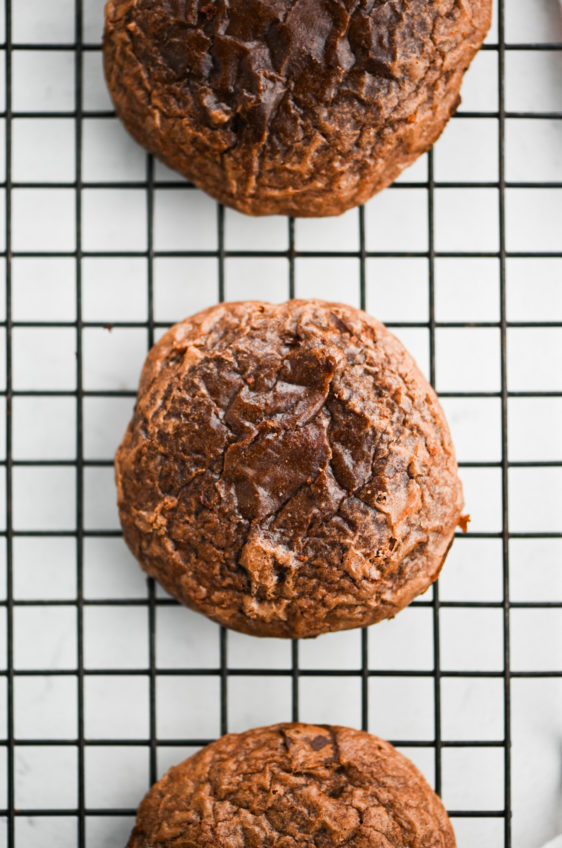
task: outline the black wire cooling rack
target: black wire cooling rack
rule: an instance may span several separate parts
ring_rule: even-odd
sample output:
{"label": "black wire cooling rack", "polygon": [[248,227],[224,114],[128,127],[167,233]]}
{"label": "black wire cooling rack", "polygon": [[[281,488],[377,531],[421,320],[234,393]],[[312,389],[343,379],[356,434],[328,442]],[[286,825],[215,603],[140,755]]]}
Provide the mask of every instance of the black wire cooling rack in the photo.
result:
{"label": "black wire cooling rack", "polygon": [[[507,332],[512,328],[560,328],[561,322],[508,322],[506,306],[506,264],[510,258],[562,258],[562,252],[537,251],[515,252],[506,248],[506,189],[560,189],[562,184],[551,182],[510,182],[506,181],[505,140],[507,120],[562,120],[562,112],[507,111],[505,89],[506,54],[511,51],[561,51],[562,43],[505,43],[506,2],[497,1],[497,43],[487,43],[483,49],[498,59],[498,106],[496,111],[459,112],[453,120],[490,119],[497,121],[498,139],[497,155],[498,179],[488,182],[438,182],[434,176],[433,154],[429,153],[427,181],[413,184],[402,181],[389,192],[414,186],[425,190],[429,245],[423,251],[369,251],[364,208],[359,210],[359,250],[302,251],[296,247],[294,220],[287,220],[289,250],[229,250],[225,245],[225,210],[217,205],[216,226],[217,250],[160,251],[155,248],[154,229],[155,191],[187,187],[183,180],[158,181],[152,157],[146,157],[146,179],[134,182],[85,182],[82,169],[83,119],[112,119],[112,110],[86,110],[83,99],[85,56],[99,53],[100,44],[83,43],[84,0],[75,0],[73,11],[74,43],[16,43],[11,39],[14,9],[20,0],[5,1],[5,89],[5,107],[1,115],[6,127],[5,228],[6,311],[4,323],[6,342],[6,459],[6,593],[5,600],[7,647],[5,675],[7,687],[6,732],[6,803],[0,814],[5,822],[6,846],[22,848],[29,843],[18,835],[18,820],[53,816],[75,822],[77,846],[99,844],[90,840],[85,823],[96,817],[131,817],[135,809],[92,808],[87,805],[85,764],[88,748],[110,746],[138,746],[148,751],[150,783],[158,777],[157,751],[166,746],[199,746],[211,740],[198,738],[159,739],[157,733],[157,684],[164,676],[209,677],[217,680],[220,693],[220,733],[229,731],[229,688],[236,677],[282,677],[291,681],[290,713],[280,718],[297,720],[300,712],[299,688],[306,678],[342,677],[342,686],[359,681],[361,726],[369,728],[370,681],[387,677],[426,677],[432,682],[434,709],[434,735],[430,740],[408,739],[393,740],[403,747],[423,747],[433,751],[435,790],[442,790],[442,755],[446,748],[495,747],[501,749],[504,769],[503,802],[499,808],[450,810],[455,821],[468,818],[495,818],[501,822],[503,846],[510,848],[512,804],[511,785],[511,690],[513,678],[562,677],[561,668],[521,671],[510,668],[510,612],[515,608],[543,609],[562,606],[559,602],[510,602],[510,540],[535,540],[562,536],[558,532],[532,533],[510,526],[508,476],[512,467],[560,467],[560,462],[511,462],[508,456],[508,399],[562,397],[561,391],[512,391],[508,389]],[[220,629],[219,664],[204,668],[162,668],[157,665],[157,608],[175,604],[158,593],[152,581],[148,580],[146,598],[86,598],[84,590],[84,547],[89,538],[120,536],[118,530],[87,530],[84,519],[84,477],[89,467],[110,467],[112,460],[87,460],[84,449],[84,398],[134,398],[134,391],[86,391],[83,378],[84,330],[103,327],[106,322],[83,321],[83,261],[91,257],[138,257],[146,262],[148,320],[111,322],[115,328],[143,328],[150,347],[163,324],[154,318],[154,260],[163,256],[212,258],[218,266],[218,300],[224,299],[227,259],[269,257],[287,261],[288,275],[287,297],[295,296],[295,263],[302,258],[347,258],[358,262],[360,305],[365,308],[367,296],[367,262],[373,258],[420,257],[428,262],[428,321],[391,323],[395,328],[424,328],[429,338],[429,377],[434,384],[436,375],[436,331],[445,328],[494,328],[500,332],[500,392],[441,392],[445,398],[497,398],[501,408],[501,459],[497,462],[460,463],[475,468],[495,467],[501,475],[501,530],[497,532],[467,532],[465,539],[496,538],[501,546],[502,600],[490,601],[441,601],[437,584],[430,599],[416,602],[432,614],[432,669],[373,669],[367,630],[361,632],[361,660],[355,669],[301,667],[299,642],[292,642],[290,668],[233,668],[228,661],[228,631]],[[499,284],[499,320],[486,322],[441,322],[436,319],[435,260],[446,258],[488,258],[496,261]],[[12,261],[31,256],[65,257],[74,261],[76,312],[73,321],[13,321]],[[12,177],[13,121],[21,118],[70,119],[75,123],[75,177],[71,182],[19,183]],[[76,478],[75,530],[18,530],[13,521],[13,471],[24,466],[69,466]],[[83,190],[106,188],[146,192],[147,216],[146,251],[86,251],[82,240]],[[76,406],[76,456],[73,460],[14,459],[13,399],[40,395],[74,398]],[[86,683],[90,678],[100,676],[144,677],[149,686],[149,733],[146,739],[85,738]],[[497,194],[499,249],[488,251],[441,251],[436,248],[435,189],[493,188]],[[441,667],[440,611],[472,607],[495,608],[502,613],[503,669],[495,671],[446,670]],[[72,677],[77,683],[77,736],[63,739],[16,738],[14,686],[19,678],[51,675]],[[75,249],[60,252],[15,250],[13,239],[13,192],[21,188],[74,190]],[[148,641],[148,667],[99,669],[85,665],[84,612],[92,606],[146,609]],[[443,740],[441,707],[443,680],[456,677],[498,678],[503,686],[504,735],[500,739]],[[68,390],[18,389],[13,380],[13,329],[70,328],[75,334],[75,388]],[[68,669],[17,668],[14,655],[14,617],[19,607],[69,607],[76,615],[76,666]],[[46,538],[50,536],[73,540],[76,572],[76,598],[19,600],[14,595],[14,543],[19,538]],[[16,786],[16,751],[25,746],[55,746],[76,750],[76,805],[62,810],[18,805]],[[19,51],[67,52],[74,59],[74,107],[66,112],[13,110],[14,61]]]}

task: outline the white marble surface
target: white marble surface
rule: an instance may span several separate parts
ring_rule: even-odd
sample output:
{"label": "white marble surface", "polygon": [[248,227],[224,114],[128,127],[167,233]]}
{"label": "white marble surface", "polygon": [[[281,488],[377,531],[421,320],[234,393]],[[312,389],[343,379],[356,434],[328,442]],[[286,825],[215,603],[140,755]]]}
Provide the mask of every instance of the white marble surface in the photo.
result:
{"label": "white marble surface", "polygon": [[[515,677],[511,683],[513,847],[538,848],[562,830],[562,677]],[[85,676],[85,738],[116,740],[116,745],[85,748],[86,806],[97,808],[134,808],[148,786],[148,747],[118,745],[118,740],[149,738],[148,677]],[[191,751],[182,741],[219,735],[219,681],[216,676],[160,677],[156,686],[157,736],[179,744],[158,749],[158,773]],[[82,267],[82,311],[85,322],[146,321],[147,262],[143,259],[86,258]],[[436,384],[441,392],[500,390],[500,330],[487,327],[436,330]],[[401,178],[421,187],[385,191],[366,206],[366,234],[368,250],[427,250],[427,162],[423,158]],[[496,188],[442,188],[435,190],[435,233],[437,251],[496,251],[500,245]],[[435,269],[436,320],[440,322],[499,321],[498,260],[437,258]],[[441,686],[442,740],[500,741],[505,734],[503,678],[444,677]],[[14,457],[18,460],[73,460],[76,454],[76,409],[73,397],[16,397],[12,415]],[[147,607],[100,606],[84,609],[84,661],[87,669],[148,668]],[[370,678],[369,728],[393,740],[431,742],[435,733],[432,677]],[[12,318],[17,322],[75,320],[75,264],[73,258],[14,258]],[[29,465],[13,469],[15,530],[74,530],[76,468]],[[500,672],[503,668],[502,609],[443,608],[439,616],[442,670]],[[73,181],[76,167],[73,119],[13,119],[13,177],[19,183]],[[30,606],[14,608],[15,669],[66,670],[76,667],[76,608]],[[13,329],[14,389],[72,390],[76,382],[76,330],[64,327]],[[23,535],[14,540],[14,597],[19,600],[76,598],[76,543],[72,537],[35,538]],[[76,242],[73,188],[13,189],[13,248],[18,251],[73,250]],[[74,739],[77,735],[77,683],[74,676],[15,677],[16,738]],[[146,198],[144,190],[84,189],[82,243],[87,251],[146,248]],[[34,746],[15,747],[16,807],[70,809],[77,804],[77,748]],[[498,810],[505,804],[502,747],[443,748],[442,795],[450,810]],[[368,259],[367,309],[388,322],[425,322],[429,318],[426,259]],[[436,181],[492,182],[498,178],[497,119],[453,119],[434,150]],[[148,342],[143,327],[83,330],[83,380],[86,390],[135,389]],[[13,109],[49,112],[74,108],[74,52],[17,51],[13,55]],[[155,190],[154,246],[158,251],[217,248],[216,204],[198,191]],[[158,257],[154,264],[154,318],[169,323],[217,300],[216,259]],[[509,182],[562,181],[562,121],[506,119],[506,177]],[[440,581],[441,601],[502,601],[501,539],[458,539]],[[562,321],[562,259],[511,259],[506,262],[508,321]],[[509,188],[506,193],[506,246],[511,251],[560,251],[561,189]],[[219,628],[186,610],[165,606],[156,613],[156,661],[159,668],[211,668],[219,663]],[[512,532],[561,532],[562,468],[537,466],[509,471],[509,527]],[[509,460],[521,462],[562,461],[562,399],[544,397],[509,399]],[[509,328],[507,388],[527,392],[562,390],[562,329]],[[368,637],[371,669],[433,669],[432,611],[414,605],[394,621],[371,628]],[[84,118],[81,172],[85,181],[143,181],[147,158],[114,119]],[[560,52],[506,51],[506,106],[509,111],[561,111],[562,105]],[[513,539],[510,543],[510,599],[515,602],[562,602],[562,539]],[[146,581],[119,538],[87,537],[84,542],[84,595],[88,600],[146,598]],[[517,672],[562,671],[562,609],[511,610],[511,668]],[[461,462],[501,460],[499,398],[444,398]],[[228,720],[232,731],[291,717],[290,677],[235,676],[228,683]],[[300,681],[300,716],[305,720],[360,725],[360,679],[325,676]],[[13,0],[13,37],[16,42],[70,43],[74,32],[74,0]],[[360,302],[357,259],[299,259],[296,263],[296,294]],[[286,299],[289,269],[285,259],[226,259],[226,298]],[[83,450],[86,459],[110,459],[131,413],[132,398],[85,397]],[[562,42],[558,0],[506,0],[506,36],[509,43]],[[500,468],[462,468],[472,532],[497,533],[502,527]],[[296,221],[297,250],[357,250],[357,210],[336,219]],[[288,224],[281,218],[251,220],[226,210],[226,249],[286,249]],[[301,668],[357,669],[361,663],[360,633],[351,631],[300,644]],[[118,528],[111,467],[84,470],[84,523],[88,531]],[[228,635],[228,664],[233,668],[291,668],[289,643]],[[71,817],[21,817],[17,818],[17,848],[76,846],[76,821]],[[497,110],[497,55],[482,51],[467,75],[461,110]],[[503,819],[456,817],[454,823],[460,848],[503,846]],[[87,848],[122,848],[131,817],[88,816]],[[84,109],[110,109],[97,50],[84,52]],[[428,372],[428,329],[405,327],[395,329]],[[103,0],[84,0],[84,40],[99,43]],[[433,782],[434,749],[422,746],[403,748]],[[5,748],[0,746],[0,808],[5,806]],[[0,607],[0,662],[5,662],[5,607]],[[0,733],[5,734],[5,679],[0,678]],[[157,180],[176,179],[158,164]],[[0,329],[0,360],[5,356],[4,329]]]}

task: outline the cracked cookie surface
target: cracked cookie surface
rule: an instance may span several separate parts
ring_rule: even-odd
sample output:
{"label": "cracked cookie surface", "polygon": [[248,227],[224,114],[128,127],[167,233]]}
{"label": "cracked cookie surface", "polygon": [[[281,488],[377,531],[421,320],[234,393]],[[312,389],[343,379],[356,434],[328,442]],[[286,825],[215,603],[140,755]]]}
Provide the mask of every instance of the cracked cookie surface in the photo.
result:
{"label": "cracked cookie surface", "polygon": [[442,804],[416,767],[390,744],[365,732],[336,726],[296,724],[273,725],[223,737],[169,771],[149,792],[139,807],[136,826],[131,835],[127,848],[258,848],[406,848],[456,848],[454,832]]}
{"label": "cracked cookie surface", "polygon": [[490,21],[492,0],[222,0],[108,0],[104,52],[106,78],[118,114],[134,137],[151,152],[223,203],[250,214],[334,215],[361,203],[393,181],[405,167],[430,148],[457,107],[463,74],[485,37]]}
{"label": "cracked cookie surface", "polygon": [[354,307],[320,301],[293,300],[279,306],[257,301],[216,305],[172,327],[150,351],[142,373],[135,412],[115,459],[118,499],[124,538],[144,569],[184,604],[235,630],[262,636],[301,637],[366,625],[393,616],[438,577],[461,514],[462,492],[448,427],[435,393],[403,346],[381,323]]}

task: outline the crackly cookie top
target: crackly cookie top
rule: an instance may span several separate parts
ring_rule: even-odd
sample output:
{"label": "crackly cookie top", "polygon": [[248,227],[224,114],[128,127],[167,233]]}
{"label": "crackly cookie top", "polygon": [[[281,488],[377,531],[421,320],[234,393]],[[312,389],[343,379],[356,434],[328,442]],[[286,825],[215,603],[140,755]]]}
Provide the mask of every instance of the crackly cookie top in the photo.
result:
{"label": "crackly cookie top", "polygon": [[[124,30],[136,57],[161,98],[157,106],[165,113],[177,111],[178,104],[192,97],[201,125],[231,132],[233,141],[240,127],[231,125],[237,116],[245,118],[244,131],[263,140],[264,131],[284,99],[298,129],[299,110],[331,105],[336,101],[359,99],[366,105],[376,104],[381,117],[392,112],[406,94],[413,91],[438,59],[437,54],[446,52],[473,33],[475,22],[468,13],[475,0],[392,0],[214,0],[109,0],[108,21]],[[277,123],[272,129],[275,133],[281,128]]]}
{"label": "crackly cookie top", "polygon": [[128,848],[243,848],[251,846],[273,848],[407,848],[456,848],[452,826],[440,801],[415,766],[388,743],[365,732],[327,725],[281,724],[221,738],[170,771],[152,787],[140,807]]}
{"label": "crackly cookie top", "polygon": [[125,538],[145,569],[184,603],[229,626],[258,635],[297,636],[358,626],[392,616],[437,578],[459,517],[463,498],[448,428],[435,394],[399,341],[381,324],[360,310],[339,304],[298,300],[279,305],[255,302],[220,304],[174,326],[152,349],[143,370],[135,413],[116,457],[119,504]]}
{"label": "crackly cookie top", "polygon": [[108,82],[118,113],[134,135],[152,151],[217,197],[256,215],[293,208],[296,214],[333,214],[364,198],[394,179],[403,167],[431,145],[456,107],[462,76],[489,27],[491,0],[227,0],[109,0],[106,11],[105,62]]}

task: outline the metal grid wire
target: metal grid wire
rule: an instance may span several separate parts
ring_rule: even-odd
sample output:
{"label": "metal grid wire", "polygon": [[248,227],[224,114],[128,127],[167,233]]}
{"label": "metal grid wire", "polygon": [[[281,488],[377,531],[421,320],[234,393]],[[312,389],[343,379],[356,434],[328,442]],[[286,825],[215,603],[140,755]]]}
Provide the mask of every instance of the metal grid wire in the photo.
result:
{"label": "metal grid wire", "polygon": [[[294,220],[288,220],[288,250],[229,250],[225,245],[225,210],[218,205],[216,222],[217,250],[157,251],[154,236],[155,189],[186,188],[184,180],[159,182],[155,176],[155,162],[147,156],[145,180],[134,182],[85,182],[82,171],[83,118],[112,119],[112,110],[85,110],[83,102],[84,56],[100,49],[99,44],[83,43],[83,0],[74,0],[75,42],[62,44],[12,43],[13,0],[5,0],[5,101],[6,149],[5,204],[6,315],[3,324],[6,334],[6,528],[4,532],[7,558],[6,609],[7,654],[4,674],[7,680],[6,791],[6,807],[0,813],[5,818],[7,846],[25,845],[16,835],[19,817],[68,816],[77,826],[77,846],[86,846],[86,822],[92,817],[133,816],[134,809],[90,808],[86,800],[85,760],[89,746],[149,746],[149,782],[158,778],[157,751],[164,746],[200,746],[210,739],[159,739],[157,733],[157,681],[167,676],[209,676],[220,682],[220,733],[229,730],[229,687],[236,676],[289,677],[291,689],[290,719],[299,719],[299,688],[304,678],[342,676],[342,687],[352,678],[360,682],[361,727],[369,729],[370,680],[375,677],[426,677],[432,681],[434,704],[434,735],[431,740],[407,739],[393,740],[403,747],[424,747],[434,751],[435,789],[442,789],[442,753],[448,747],[498,747],[502,752],[505,773],[503,803],[495,810],[450,810],[455,819],[495,817],[503,822],[503,846],[511,847],[511,752],[510,691],[514,677],[561,677],[561,669],[515,671],[510,668],[510,611],[515,608],[561,607],[560,603],[510,602],[510,540],[561,537],[560,533],[527,533],[509,525],[508,474],[511,467],[560,466],[561,462],[511,462],[508,458],[508,398],[562,397],[560,391],[528,392],[508,390],[507,329],[561,327],[561,322],[508,322],[506,307],[506,263],[509,258],[562,257],[562,252],[514,252],[506,250],[506,188],[561,188],[560,182],[506,182],[505,137],[506,119],[561,120],[562,112],[506,111],[505,64],[507,51],[561,51],[562,44],[506,44],[504,0],[498,0],[498,44],[489,43],[483,48],[498,56],[498,111],[460,112],[454,119],[496,119],[498,131],[498,179],[488,182],[436,182],[433,155],[429,153],[427,182],[402,182],[391,189],[424,188],[427,196],[428,248],[420,251],[368,251],[364,208],[359,210],[359,249],[355,251],[305,251],[296,249]],[[84,549],[87,538],[119,536],[119,531],[86,530],[84,518],[84,478],[87,467],[110,467],[111,460],[86,460],[84,448],[84,397],[134,398],[134,391],[85,391],[83,377],[84,329],[104,327],[104,322],[83,321],[82,260],[92,257],[139,257],[147,262],[147,320],[111,322],[116,328],[144,328],[149,347],[163,325],[154,318],[154,260],[161,256],[209,257],[218,264],[218,298],[225,298],[225,267],[227,258],[273,257],[288,262],[288,297],[295,296],[295,263],[302,257],[355,259],[359,266],[360,306],[366,305],[368,259],[418,256],[428,262],[428,321],[391,323],[395,327],[417,327],[429,331],[429,379],[436,381],[436,330],[443,328],[494,328],[500,331],[501,391],[441,392],[441,398],[498,398],[501,405],[501,461],[463,463],[476,468],[498,467],[501,474],[501,530],[497,532],[468,532],[466,539],[496,538],[501,542],[503,598],[497,601],[442,601],[436,584],[431,599],[416,602],[432,612],[433,669],[372,669],[367,630],[361,632],[361,666],[351,669],[304,668],[299,665],[299,642],[292,643],[290,668],[234,668],[228,665],[228,631],[220,629],[219,665],[205,668],[159,668],[157,664],[156,621],[158,607],[175,605],[172,600],[159,596],[152,580],[147,580],[147,598],[84,598]],[[499,322],[438,322],[435,314],[435,264],[441,257],[497,259],[500,301]],[[75,260],[76,316],[69,322],[12,320],[12,259],[34,256],[65,257]],[[13,120],[19,118],[69,118],[75,121],[75,178],[72,182],[18,183],[12,178]],[[12,502],[14,467],[25,466],[69,466],[76,474],[75,530],[14,530]],[[76,403],[76,457],[71,460],[14,460],[12,410],[13,398],[41,396],[74,398]],[[141,739],[85,739],[86,682],[99,675],[143,676],[149,684],[149,736]],[[86,251],[82,241],[83,189],[140,189],[147,193],[147,250]],[[436,249],[435,188],[496,188],[500,249],[489,251],[440,251]],[[76,243],[72,251],[52,252],[13,250],[12,191],[22,187],[35,189],[74,188]],[[443,670],[440,664],[440,610],[472,607],[500,609],[503,615],[503,669],[496,671]],[[14,682],[20,677],[70,676],[77,681],[77,737],[64,739],[20,739],[15,736]],[[148,619],[148,667],[99,669],[85,665],[84,616],[89,605],[145,608]],[[17,389],[13,380],[13,328],[72,327],[76,344],[75,389],[68,390]],[[75,543],[76,593],[75,599],[23,600],[14,598],[14,541],[19,537],[69,537]],[[70,607],[76,614],[76,667],[64,670],[14,667],[14,614],[19,606]],[[504,736],[494,741],[483,739],[443,740],[441,715],[442,681],[454,677],[499,678],[503,686]],[[17,806],[15,760],[17,746],[48,746],[70,746],[77,751],[77,804],[70,809],[34,809]],[[13,61],[19,50],[66,51],[75,57],[75,107],[67,112],[13,111]]]}

